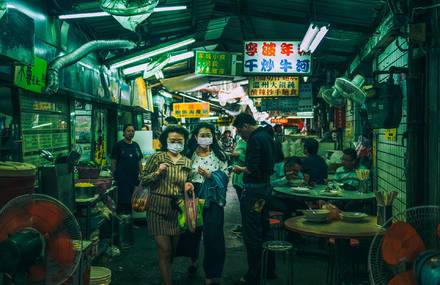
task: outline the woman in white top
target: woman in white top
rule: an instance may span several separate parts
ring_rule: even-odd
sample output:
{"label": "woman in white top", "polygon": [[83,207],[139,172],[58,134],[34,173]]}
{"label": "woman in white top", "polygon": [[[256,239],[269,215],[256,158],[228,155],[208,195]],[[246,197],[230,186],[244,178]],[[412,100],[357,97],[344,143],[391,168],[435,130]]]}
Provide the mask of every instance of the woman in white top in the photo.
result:
{"label": "woman in white top", "polygon": [[213,125],[206,123],[200,123],[195,128],[188,143],[188,149],[187,156],[192,162],[191,181],[194,185],[194,189],[199,197],[205,199],[205,207],[203,213],[203,229],[193,234],[195,245],[194,250],[191,256],[192,264],[188,269],[189,273],[194,274],[197,268],[198,251],[201,233],[203,234],[204,254],[204,258],[203,265],[206,277],[205,284],[220,284],[221,277],[225,258],[225,245],[223,228],[224,222],[224,211],[226,191],[228,182],[227,163],[227,156],[222,150],[215,136],[215,129]]}

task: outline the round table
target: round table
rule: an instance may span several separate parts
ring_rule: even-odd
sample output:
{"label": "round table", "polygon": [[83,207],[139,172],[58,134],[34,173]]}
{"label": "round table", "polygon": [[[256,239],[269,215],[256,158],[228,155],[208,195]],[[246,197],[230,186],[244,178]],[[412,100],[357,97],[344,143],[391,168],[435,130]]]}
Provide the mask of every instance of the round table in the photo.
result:
{"label": "round table", "polygon": [[304,216],[297,216],[299,217],[288,218],[284,223],[286,229],[290,231],[304,235],[325,238],[335,238],[335,254],[334,258],[335,264],[335,273],[333,277],[332,284],[341,284],[342,280],[339,278],[346,276],[342,271],[348,267],[342,263],[348,259],[343,254],[347,255],[347,244],[352,237],[357,239],[364,238],[371,238],[383,231],[381,226],[377,225],[377,220],[376,216],[368,216],[364,222],[351,223],[342,221],[331,221],[324,223],[313,223],[305,220]]}
{"label": "round table", "polygon": [[297,192],[293,191],[294,187],[274,187],[273,190],[279,194],[287,195],[288,196],[304,198],[311,199],[334,200],[365,200],[374,199],[375,195],[373,192],[363,193],[356,191],[347,191],[343,190],[339,196],[331,196],[323,194],[322,191],[326,189],[326,185],[318,185],[310,189],[308,193],[301,192]]}
{"label": "round table", "polygon": [[358,222],[356,223],[340,221],[334,221],[323,223],[313,223],[305,220],[304,216],[298,216],[286,220],[284,224],[287,230],[306,235],[319,237],[340,239],[361,238],[368,238],[372,237],[381,231],[382,227],[377,224],[377,216],[368,216],[365,222]]}

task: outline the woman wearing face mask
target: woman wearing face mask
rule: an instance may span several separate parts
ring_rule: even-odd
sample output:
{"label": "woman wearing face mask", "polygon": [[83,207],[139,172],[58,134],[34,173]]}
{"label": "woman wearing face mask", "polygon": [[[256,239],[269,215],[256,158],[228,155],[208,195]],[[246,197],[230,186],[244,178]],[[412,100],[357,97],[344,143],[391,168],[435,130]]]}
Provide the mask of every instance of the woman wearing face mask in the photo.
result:
{"label": "woman wearing face mask", "polygon": [[[203,235],[204,253],[205,254],[203,264],[206,277],[205,284],[220,284],[225,257],[225,245],[223,228],[224,222],[224,208],[226,201],[226,193],[228,181],[227,164],[227,156],[221,149],[215,136],[215,129],[213,125],[206,123],[200,123],[194,129],[188,145],[187,157],[191,158],[192,164],[191,181],[199,198],[205,199],[205,205],[203,213],[203,227],[201,231]],[[193,262],[189,269],[189,273],[195,273],[200,238],[198,238],[195,247],[195,254],[191,257]]]}
{"label": "woman wearing face mask", "polygon": [[154,236],[157,245],[159,258],[159,267],[164,285],[172,285],[171,263],[173,255],[173,250],[177,242],[179,231],[177,221],[178,210],[177,205],[177,200],[182,197],[184,190],[188,191],[193,189],[193,185],[189,182],[191,171],[191,161],[181,154],[188,136],[188,132],[184,128],[177,126],[170,126],[160,135],[160,141],[162,146],[161,151],[152,155],[147,162],[142,178],[142,184],[150,188],[149,206],[147,216],[148,228]]}

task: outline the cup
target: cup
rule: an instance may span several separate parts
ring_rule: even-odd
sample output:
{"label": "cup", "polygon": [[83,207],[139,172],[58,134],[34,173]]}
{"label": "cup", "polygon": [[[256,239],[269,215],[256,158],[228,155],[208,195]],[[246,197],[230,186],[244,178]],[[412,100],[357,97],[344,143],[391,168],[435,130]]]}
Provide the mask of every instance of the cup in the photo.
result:
{"label": "cup", "polygon": [[387,221],[392,217],[392,205],[388,205],[386,206],[378,204],[377,207],[377,224],[383,226],[384,226]]}

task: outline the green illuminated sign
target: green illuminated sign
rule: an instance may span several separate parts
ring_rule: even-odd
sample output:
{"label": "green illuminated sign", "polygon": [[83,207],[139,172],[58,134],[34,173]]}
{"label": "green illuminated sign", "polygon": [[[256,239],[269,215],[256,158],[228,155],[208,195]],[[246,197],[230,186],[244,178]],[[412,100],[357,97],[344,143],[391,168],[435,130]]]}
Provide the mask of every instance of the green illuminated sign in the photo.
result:
{"label": "green illuminated sign", "polygon": [[37,93],[42,93],[42,92],[46,85],[46,81],[47,61],[39,57],[35,57],[34,64],[32,65],[16,65],[14,75],[14,84],[19,87]]}
{"label": "green illuminated sign", "polygon": [[224,76],[238,76],[242,75],[243,67],[243,55],[239,53],[216,52],[208,51],[196,51],[195,69],[195,73],[203,75]]}

